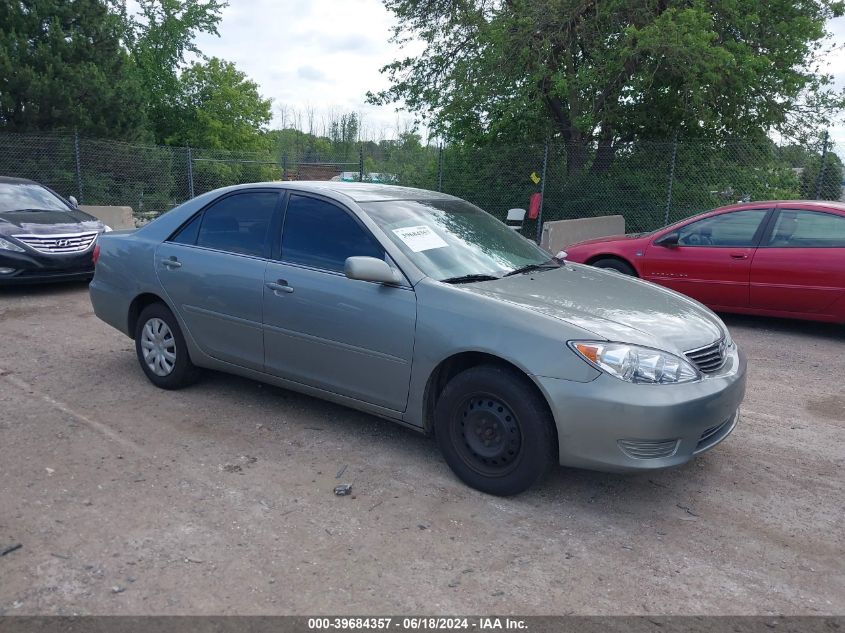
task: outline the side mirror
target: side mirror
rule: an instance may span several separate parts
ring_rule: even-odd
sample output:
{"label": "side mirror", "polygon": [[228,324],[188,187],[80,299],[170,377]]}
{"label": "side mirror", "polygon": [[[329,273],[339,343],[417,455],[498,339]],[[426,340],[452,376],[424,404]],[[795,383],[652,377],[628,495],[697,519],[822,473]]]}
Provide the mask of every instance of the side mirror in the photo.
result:
{"label": "side mirror", "polygon": [[517,231],[521,230],[527,213],[525,209],[517,208],[513,208],[508,210],[506,218],[506,224],[512,229]]}
{"label": "side mirror", "polygon": [[679,240],[680,236],[678,232],[671,232],[661,237],[654,242],[655,245],[668,248],[673,248],[679,246]]}
{"label": "side mirror", "polygon": [[555,259],[561,263],[563,263],[566,259],[568,255],[568,254],[565,250],[561,250],[554,256],[554,260]]}
{"label": "side mirror", "polygon": [[78,202],[75,196],[72,195],[68,197],[69,201],[74,208],[78,208]]}
{"label": "side mirror", "polygon": [[390,284],[396,284],[401,282],[400,276],[383,260],[372,257],[364,256],[354,256],[346,259],[345,264],[345,276],[351,279]]}

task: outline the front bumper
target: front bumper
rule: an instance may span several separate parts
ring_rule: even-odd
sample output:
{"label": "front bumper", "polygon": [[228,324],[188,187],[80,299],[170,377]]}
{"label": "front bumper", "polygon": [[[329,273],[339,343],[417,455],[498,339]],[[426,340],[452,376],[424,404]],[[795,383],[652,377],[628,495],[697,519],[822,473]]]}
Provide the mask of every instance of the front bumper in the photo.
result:
{"label": "front bumper", "polygon": [[744,354],[736,347],[720,371],[697,382],[674,385],[647,385],[627,383],[604,373],[591,383],[579,383],[558,379],[534,376],[551,406],[558,432],[559,460],[562,465],[614,472],[644,470],[670,467],[684,463],[721,442],[734,430],[739,418],[739,408],[745,394],[747,365]]}
{"label": "front bumper", "polygon": [[23,253],[8,251],[0,251],[0,269],[10,268],[14,271],[10,273],[0,272],[0,285],[10,285],[90,279],[95,271],[92,258],[93,247],[83,252],[64,255],[48,254],[42,254],[29,251]]}

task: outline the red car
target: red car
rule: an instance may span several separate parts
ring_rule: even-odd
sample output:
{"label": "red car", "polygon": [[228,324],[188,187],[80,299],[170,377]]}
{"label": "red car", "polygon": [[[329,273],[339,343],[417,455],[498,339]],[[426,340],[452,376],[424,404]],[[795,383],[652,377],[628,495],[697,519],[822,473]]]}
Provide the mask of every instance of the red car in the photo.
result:
{"label": "red car", "polygon": [[737,204],[716,209],[647,234],[614,236],[581,242],[566,249],[568,260],[611,269],[657,283],[692,297],[716,311],[845,323],[845,203],[820,201],[769,201]]}

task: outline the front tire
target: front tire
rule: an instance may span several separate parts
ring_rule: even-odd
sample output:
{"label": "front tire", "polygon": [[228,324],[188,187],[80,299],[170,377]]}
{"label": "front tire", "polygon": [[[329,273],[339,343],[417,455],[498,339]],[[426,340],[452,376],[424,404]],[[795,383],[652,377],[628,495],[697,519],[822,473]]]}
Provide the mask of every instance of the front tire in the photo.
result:
{"label": "front tire", "polygon": [[557,447],[553,422],[545,402],[525,376],[505,367],[494,365],[480,365],[461,372],[446,385],[435,407],[435,437],[446,461],[457,476],[468,485],[483,492],[500,496],[515,495],[528,489],[556,463]]}
{"label": "front tire", "polygon": [[155,303],[144,308],[137,321],[135,332],[135,343],[138,360],[147,378],[157,387],[170,390],[177,389],[190,385],[197,379],[199,370],[191,362],[185,341],[176,319],[167,306],[161,303]]}
{"label": "front tire", "polygon": [[599,268],[614,270],[625,275],[632,276],[636,276],[636,271],[631,265],[624,261],[613,258],[603,258],[592,262],[592,266]]}

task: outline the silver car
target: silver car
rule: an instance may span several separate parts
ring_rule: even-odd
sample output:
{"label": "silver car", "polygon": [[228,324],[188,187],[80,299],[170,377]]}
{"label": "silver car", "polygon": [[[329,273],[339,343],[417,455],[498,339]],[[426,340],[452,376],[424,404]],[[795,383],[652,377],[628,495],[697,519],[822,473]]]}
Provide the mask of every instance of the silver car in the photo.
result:
{"label": "silver car", "polygon": [[310,394],[393,420],[422,433],[433,434],[449,466],[466,484],[494,495],[512,495],[527,489],[555,463],[604,471],[634,471],[679,465],[722,441],[736,427],[745,388],[746,361],[721,320],[701,304],[656,285],[595,268],[561,262],[479,208],[449,195],[397,186],[334,182],[286,182],[235,186],[200,195],[134,232],[115,232],[101,236],[90,294],[96,315],[135,340],[138,360],[149,381],[166,390],[191,384],[201,367],[232,373]]}

